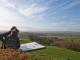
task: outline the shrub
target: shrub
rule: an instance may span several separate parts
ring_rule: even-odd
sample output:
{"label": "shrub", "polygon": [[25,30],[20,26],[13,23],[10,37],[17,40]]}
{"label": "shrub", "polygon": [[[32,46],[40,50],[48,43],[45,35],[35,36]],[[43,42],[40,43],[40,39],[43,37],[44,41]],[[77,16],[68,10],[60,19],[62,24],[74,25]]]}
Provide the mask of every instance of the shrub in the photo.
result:
{"label": "shrub", "polygon": [[0,60],[29,60],[29,55],[26,53],[14,50],[15,49],[0,49]]}
{"label": "shrub", "polygon": [[63,39],[61,39],[57,37],[42,37],[34,35],[32,35],[29,37],[31,41],[35,41],[39,43],[44,45],[55,46],[59,47],[64,48],[70,49],[76,51],[80,51],[80,40],[76,41],[78,40],[73,41],[75,40],[68,40],[61,38]]}

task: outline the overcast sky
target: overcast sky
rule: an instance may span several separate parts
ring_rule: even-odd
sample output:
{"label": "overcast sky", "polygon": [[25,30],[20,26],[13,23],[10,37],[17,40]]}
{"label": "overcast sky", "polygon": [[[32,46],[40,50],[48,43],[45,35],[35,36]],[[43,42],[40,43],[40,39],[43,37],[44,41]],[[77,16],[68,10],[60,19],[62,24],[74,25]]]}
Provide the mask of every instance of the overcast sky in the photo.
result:
{"label": "overcast sky", "polygon": [[80,0],[0,0],[0,30],[8,30],[12,27],[10,26],[17,26],[22,32],[22,30],[25,31],[80,31]]}

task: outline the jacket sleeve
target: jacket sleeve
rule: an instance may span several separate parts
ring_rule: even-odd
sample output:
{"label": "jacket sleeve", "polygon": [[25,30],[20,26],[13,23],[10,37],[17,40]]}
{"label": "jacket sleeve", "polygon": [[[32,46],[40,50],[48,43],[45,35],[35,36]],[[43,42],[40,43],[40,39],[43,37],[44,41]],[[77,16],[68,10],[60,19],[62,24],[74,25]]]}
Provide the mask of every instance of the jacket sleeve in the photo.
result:
{"label": "jacket sleeve", "polygon": [[2,34],[0,34],[4,37],[10,34],[10,31]]}
{"label": "jacket sleeve", "polygon": [[9,33],[10,35],[10,31],[2,34],[0,34],[0,40],[2,40],[3,42],[3,37],[6,37]]}

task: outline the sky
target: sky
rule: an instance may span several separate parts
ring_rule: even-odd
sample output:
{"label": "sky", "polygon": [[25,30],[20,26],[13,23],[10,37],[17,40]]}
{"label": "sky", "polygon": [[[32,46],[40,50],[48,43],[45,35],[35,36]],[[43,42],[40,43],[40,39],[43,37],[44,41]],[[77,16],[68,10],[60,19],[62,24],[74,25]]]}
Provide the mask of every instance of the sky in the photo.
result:
{"label": "sky", "polygon": [[12,26],[16,26],[19,30],[24,31],[79,31],[80,33],[80,0],[0,0],[0,30],[9,30]]}

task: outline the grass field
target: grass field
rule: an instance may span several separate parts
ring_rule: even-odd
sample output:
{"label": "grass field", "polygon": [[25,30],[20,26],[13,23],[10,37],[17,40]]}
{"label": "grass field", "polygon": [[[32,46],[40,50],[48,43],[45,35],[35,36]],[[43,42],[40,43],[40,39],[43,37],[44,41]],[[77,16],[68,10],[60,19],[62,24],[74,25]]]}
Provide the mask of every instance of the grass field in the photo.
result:
{"label": "grass field", "polygon": [[[80,60],[80,52],[72,51],[67,49],[55,47],[56,46],[48,46],[44,49],[39,50],[28,52],[29,54],[30,52],[31,60],[69,60],[67,59],[74,60]],[[22,42],[20,43],[25,43],[32,42],[28,39],[24,39],[20,41]]]}
{"label": "grass field", "polygon": [[34,51],[30,52],[30,53],[32,57],[32,59],[30,60],[68,60],[66,59],[75,60],[80,60],[80,52],[71,51],[69,50],[56,47],[51,46],[47,46],[47,48],[45,49]]}
{"label": "grass field", "polygon": [[58,38],[60,39],[69,40],[80,40],[80,36],[53,36]]}
{"label": "grass field", "polygon": [[32,42],[28,39],[30,38],[22,38],[21,40],[20,38],[20,43],[27,43]]}
{"label": "grass field", "polygon": [[[67,59],[74,60],[80,60],[80,52],[78,52],[66,49],[62,48],[60,48],[53,46],[46,46],[46,47],[47,48],[38,50],[34,51],[28,52],[25,53],[29,53],[31,58],[31,60],[69,60]],[[27,38],[23,38],[20,40],[21,44],[24,43],[32,42]],[[77,39],[76,38],[80,39],[79,37],[71,37],[65,36],[67,37],[62,36],[64,37],[59,37],[62,38],[67,39],[65,38],[72,39],[72,38],[75,39],[73,38]],[[1,46],[1,41],[0,44]]]}

